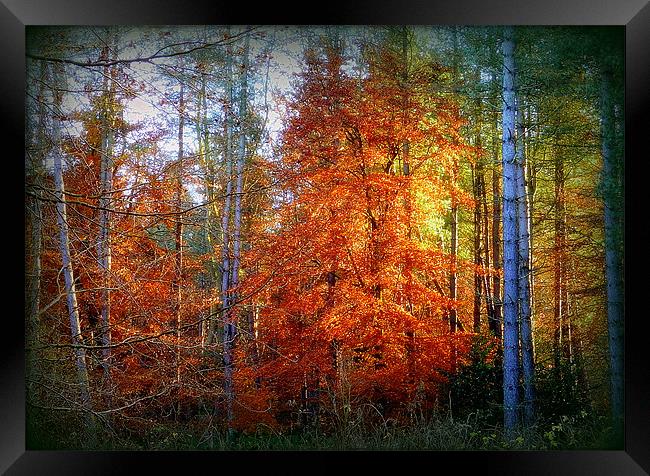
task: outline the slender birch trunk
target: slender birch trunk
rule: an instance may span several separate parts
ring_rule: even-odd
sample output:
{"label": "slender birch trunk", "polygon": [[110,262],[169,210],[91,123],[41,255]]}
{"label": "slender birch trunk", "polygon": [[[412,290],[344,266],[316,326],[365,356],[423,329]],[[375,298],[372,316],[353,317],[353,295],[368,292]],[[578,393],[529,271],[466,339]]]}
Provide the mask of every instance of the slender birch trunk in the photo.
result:
{"label": "slender birch trunk", "polygon": [[555,208],[554,231],[554,244],[555,248],[554,259],[554,307],[553,330],[553,348],[554,368],[561,378],[562,359],[564,343],[563,329],[565,329],[566,309],[565,289],[566,285],[565,256],[565,216],[564,181],[564,166],[563,159],[555,148],[554,177],[554,192]]}
{"label": "slender birch trunk", "polygon": [[233,350],[234,330],[230,322],[230,311],[231,303],[230,292],[231,282],[230,243],[230,232],[229,228],[230,222],[233,180],[233,163],[232,144],[233,128],[232,119],[234,98],[232,80],[232,51],[228,47],[227,56],[227,99],[225,125],[225,131],[226,141],[224,153],[227,180],[226,191],[222,213],[222,250],[221,254],[222,262],[221,295],[221,316],[223,323],[223,353],[224,375],[224,393],[226,401],[226,419],[229,429],[233,416]]}
{"label": "slender birch trunk", "polygon": [[62,260],[62,272],[64,277],[66,297],[72,341],[74,351],[80,400],[80,408],[87,413],[86,422],[91,438],[94,434],[94,417],[92,413],[92,406],[88,373],[86,361],[86,354],[82,337],[72,260],[70,250],[66,200],[63,178],[63,172],[61,142],[61,112],[62,92],[59,88],[61,71],[56,71],[54,81],[55,86],[54,95],[54,104],[55,116],[53,120],[53,131],[51,157],[53,163],[58,229],[59,227],[60,249]]}
{"label": "slender birch trunk", "polygon": [[[211,252],[215,248],[214,226],[218,215],[218,211],[215,196],[215,149],[210,147],[210,136],[207,119],[206,71],[201,68],[201,86],[197,104],[196,131],[199,147],[198,153],[204,169],[204,184],[208,205],[206,209],[206,236]],[[202,348],[212,344],[214,335],[213,324],[218,314],[218,309],[212,298],[213,288],[208,290],[211,302],[209,307],[208,314],[201,324],[200,329],[201,342]],[[214,283],[218,281],[219,277],[217,271],[218,263],[216,253],[210,252],[210,262],[212,266]]]}
{"label": "slender birch trunk", "polygon": [[181,357],[180,353],[182,318],[182,288],[183,266],[183,217],[181,213],[183,205],[182,201],[183,197],[184,126],[185,105],[184,88],[184,83],[181,79],[180,86],[179,107],[178,148],[178,152],[176,176],[176,209],[178,213],[176,219],[174,236],[175,244],[175,265],[174,288],[176,301],[175,305],[176,349],[176,383],[180,386],[181,374]]}
{"label": "slender birch trunk", "polygon": [[239,137],[238,152],[235,175],[236,184],[234,202],[233,231],[233,257],[231,275],[231,288],[236,291],[230,295],[229,307],[225,324],[226,330],[224,337],[224,345],[226,334],[228,338],[228,348],[229,354],[226,369],[226,383],[227,413],[228,423],[232,423],[233,415],[234,387],[233,379],[234,367],[234,348],[237,335],[237,326],[238,316],[237,305],[238,297],[236,290],[239,283],[239,277],[241,258],[241,245],[242,203],[244,171],[244,166],[246,155],[246,127],[248,75],[249,63],[248,59],[250,38],[247,34],[245,40],[240,80],[240,91],[238,113]]}
{"label": "slender birch trunk", "polygon": [[[114,80],[115,66],[111,67],[104,67],[102,117],[101,123],[100,168],[99,228],[99,233],[97,245],[98,264],[102,275],[102,293],[100,319],[99,342],[102,347],[101,352],[102,358],[101,363],[107,383],[110,379],[110,345],[111,339],[110,324],[111,300],[110,291],[111,283],[110,277],[112,260],[110,238],[111,217],[109,211],[112,203],[111,196],[113,185],[113,150],[114,146],[115,90]],[[114,49],[112,56],[116,59],[117,38],[110,35],[102,55],[107,61],[110,54],[109,47]]]}
{"label": "slender birch trunk", "polygon": [[[458,178],[458,160],[454,155],[452,162],[451,187],[452,185],[450,218],[451,224],[450,251],[451,257],[449,281],[449,298],[452,303],[449,312],[449,319],[450,333],[454,334],[458,331],[457,298],[457,264],[458,242],[458,202],[455,189]],[[458,81],[458,54],[459,56],[457,27],[454,27],[453,34],[453,66],[454,76]],[[451,360],[452,372],[455,372],[457,361],[457,350],[455,342],[452,339]]]}
{"label": "slender birch trunk", "polygon": [[504,313],[503,366],[504,416],[504,426],[507,435],[511,436],[518,425],[518,407],[519,403],[518,380],[519,373],[518,324],[518,291],[517,280],[518,274],[516,187],[515,144],[515,119],[516,115],[515,94],[515,82],[516,67],[514,54],[515,44],[513,27],[505,26],[502,46],[503,56],[503,110],[502,117],[503,127],[502,131],[503,189],[503,234],[504,256],[504,290],[503,309]]}
{"label": "slender birch trunk", "polygon": [[[208,144],[207,135],[207,126],[206,119],[207,111],[204,107],[206,83],[205,72],[202,66],[198,65],[197,68],[201,77],[199,92],[196,97],[196,115],[194,118],[194,123],[198,149],[197,156],[203,168],[203,183],[207,201],[205,227],[206,237],[209,245],[212,245],[211,228],[211,217],[213,196],[212,177],[209,161],[207,157]],[[208,310],[208,315],[199,322],[198,329],[198,333],[201,343],[201,347],[204,348],[206,343],[207,327],[211,318],[211,312]],[[200,287],[207,289],[208,285],[203,283]],[[211,260],[214,263],[214,256],[210,252]]]}
{"label": "slender birch trunk", "polygon": [[[239,285],[239,277],[241,258],[242,199],[243,193],[244,170],[246,155],[246,134],[247,96],[249,60],[248,60],[250,37],[246,36],[245,40],[244,53],[240,83],[239,112],[239,147],[236,168],[236,187],[234,201],[233,240],[232,286],[235,288]],[[232,334],[234,338],[236,323],[235,314],[233,309],[233,330]],[[237,295],[233,293],[233,303],[237,302]]]}

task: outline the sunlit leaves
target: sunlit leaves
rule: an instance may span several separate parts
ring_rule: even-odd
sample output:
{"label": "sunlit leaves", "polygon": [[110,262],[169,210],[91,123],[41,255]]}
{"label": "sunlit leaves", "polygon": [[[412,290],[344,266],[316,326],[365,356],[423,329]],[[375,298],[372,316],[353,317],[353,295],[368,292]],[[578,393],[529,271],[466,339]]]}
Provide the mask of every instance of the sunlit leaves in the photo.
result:
{"label": "sunlit leaves", "polygon": [[[446,283],[451,258],[440,250],[437,241],[443,230],[446,210],[452,194],[461,205],[469,205],[468,195],[448,180],[455,162],[449,157],[467,153],[456,130],[463,122],[457,117],[458,109],[446,99],[430,97],[416,76],[407,86],[399,81],[399,59],[379,54],[369,76],[360,81],[343,72],[340,52],[325,48],[323,55],[309,50],[294,99],[287,101],[287,123],[283,136],[282,160],[268,164],[271,171],[292,194],[276,211],[280,227],[256,236],[246,260],[258,268],[243,284],[246,293],[256,294],[253,300],[261,306],[259,316],[260,340],[265,349],[259,372],[276,391],[288,396],[298,394],[306,379],[317,387],[331,381],[347,382],[356,397],[373,395],[398,402],[420,382],[432,392],[449,368],[449,354],[452,344],[463,353],[462,336],[451,338],[443,318],[450,307],[460,307],[462,302],[449,300],[439,282]],[[403,142],[409,141],[412,175],[404,175]]]}

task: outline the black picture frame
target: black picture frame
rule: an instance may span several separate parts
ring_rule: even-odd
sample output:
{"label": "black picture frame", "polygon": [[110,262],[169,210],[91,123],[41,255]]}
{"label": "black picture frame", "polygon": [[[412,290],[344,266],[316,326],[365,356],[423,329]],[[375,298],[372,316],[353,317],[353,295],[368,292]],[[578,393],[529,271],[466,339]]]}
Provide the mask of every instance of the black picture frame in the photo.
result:
{"label": "black picture frame", "polygon": [[[648,317],[642,302],[647,279],[635,278],[647,274],[649,228],[643,212],[646,201],[643,167],[644,158],[642,136],[647,130],[647,110],[650,79],[650,7],[645,0],[546,0],[456,0],[452,2],[404,0],[399,2],[375,1],[324,2],[312,5],[291,6],[269,1],[262,5],[246,2],[154,0],[135,1],[115,0],[2,0],[0,7],[0,41],[3,57],[0,78],[4,144],[0,149],[5,169],[12,173],[4,183],[5,211],[17,209],[19,224],[24,210],[10,202],[21,193],[19,180],[13,178],[24,154],[25,25],[177,24],[425,24],[610,25],[626,26],[626,253],[627,257],[625,274],[626,314],[626,388],[625,449],[620,451],[478,452],[354,452],[344,454],[333,452],[270,453],[178,452],[54,452],[25,450],[24,323],[20,309],[5,312],[0,350],[0,471],[10,475],[35,474],[125,474],[162,469],[174,472],[205,462],[208,472],[229,470],[245,473],[252,465],[271,474],[327,470],[370,471],[369,465],[380,469],[394,462],[411,471],[452,471],[456,474],[476,471],[499,474],[641,475],[650,473],[650,409],[649,373],[644,352]],[[24,293],[24,287],[15,292],[6,284],[2,308]],[[11,268],[5,267],[10,283],[20,286]],[[6,258],[20,255],[7,245]],[[11,224],[5,235],[20,236]]]}

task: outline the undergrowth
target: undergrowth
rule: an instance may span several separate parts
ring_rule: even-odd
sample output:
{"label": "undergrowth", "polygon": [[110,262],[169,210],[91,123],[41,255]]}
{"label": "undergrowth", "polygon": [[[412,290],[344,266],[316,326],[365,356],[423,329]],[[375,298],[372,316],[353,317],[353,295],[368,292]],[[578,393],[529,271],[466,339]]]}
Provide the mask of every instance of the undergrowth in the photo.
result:
{"label": "undergrowth", "polygon": [[[479,413],[472,413],[461,419],[448,414],[435,414],[429,417],[412,418],[408,423],[399,423],[394,419],[368,418],[368,410],[359,408],[343,423],[327,431],[314,424],[290,431],[282,431],[262,424],[253,432],[225,432],[212,426],[200,427],[196,422],[155,424],[145,432],[138,432],[128,429],[128,424],[115,425],[110,431],[103,429],[100,437],[95,437],[93,448],[88,445],[89,437],[77,431],[56,431],[55,422],[49,420],[47,429],[40,428],[32,422],[28,430],[28,449],[149,450],[250,450],[257,451],[308,450],[440,450],[558,450],[621,449],[622,445],[614,435],[605,418],[585,412],[570,416],[564,415],[553,421],[542,422],[518,431],[510,438],[505,437],[502,425],[486,423],[492,420]],[[68,426],[75,423],[67,419]]]}

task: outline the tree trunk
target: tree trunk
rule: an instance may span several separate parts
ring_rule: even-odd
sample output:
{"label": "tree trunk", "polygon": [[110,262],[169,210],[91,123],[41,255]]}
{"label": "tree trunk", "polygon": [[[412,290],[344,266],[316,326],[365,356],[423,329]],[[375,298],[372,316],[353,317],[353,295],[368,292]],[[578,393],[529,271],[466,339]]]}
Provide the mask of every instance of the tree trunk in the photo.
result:
{"label": "tree trunk", "polygon": [[518,380],[519,373],[518,324],[518,269],[516,189],[515,144],[515,122],[516,112],[514,83],[516,70],[514,51],[515,47],[513,27],[506,26],[504,30],[504,35],[502,47],[504,60],[503,77],[503,111],[502,116],[503,128],[502,132],[503,188],[503,235],[504,257],[504,290],[503,309],[504,313],[503,366],[504,416],[504,425],[507,436],[512,436],[518,424],[517,410],[519,403]]}
{"label": "tree trunk", "polygon": [[[246,156],[246,126],[247,104],[247,90],[248,86],[247,79],[249,66],[248,61],[248,54],[250,37],[247,35],[245,41],[244,54],[240,84],[239,113],[239,145],[238,156],[236,166],[236,185],[234,205],[233,238],[233,251],[232,284],[233,288],[237,287],[239,283],[239,277],[241,257],[242,198],[243,194],[244,169]],[[233,310],[232,315],[231,324],[236,329],[236,318]],[[232,303],[236,304],[237,300],[237,295],[233,293]],[[233,328],[233,337],[235,332]]]}
{"label": "tree trunk", "polygon": [[[110,239],[111,216],[109,211],[112,203],[111,196],[113,185],[113,156],[115,108],[114,110],[115,94],[114,78],[116,67],[104,67],[103,96],[101,128],[100,163],[100,187],[99,210],[99,233],[97,246],[98,264],[101,271],[102,281],[101,315],[100,320],[99,341],[102,348],[102,365],[106,382],[110,381],[110,347],[111,337],[110,326],[111,298],[110,293],[111,281],[110,277],[112,261]],[[117,38],[109,33],[107,44],[102,53],[102,57],[108,60],[112,52],[108,50],[113,47],[112,58],[116,59]]]}
{"label": "tree trunk", "polygon": [[624,329],[623,325],[624,299],[622,267],[623,267],[623,201],[622,160],[615,142],[615,110],[613,94],[613,80],[611,72],[603,70],[601,82],[601,127],[603,166],[605,239],[605,261],[607,285],[607,307],[610,357],[611,407],[615,427],[619,432],[623,422],[624,406],[624,360],[623,349]]}
{"label": "tree trunk", "polygon": [[234,348],[237,335],[238,307],[238,296],[236,289],[239,283],[239,277],[241,257],[241,238],[242,208],[241,204],[243,192],[244,166],[246,154],[246,133],[247,93],[248,84],[247,79],[249,66],[248,60],[250,36],[246,35],[240,79],[240,90],[238,114],[239,134],[239,147],[236,168],[236,185],[234,201],[233,234],[233,258],[231,274],[231,286],[234,291],[231,295],[225,324],[229,341],[229,364],[227,368],[228,389],[227,395],[228,410],[227,414],[229,425],[232,421],[233,417],[234,386],[232,381],[234,370]]}
{"label": "tree trunk", "polygon": [[[501,193],[499,179],[499,174],[495,167],[492,174],[493,209],[492,232],[492,240],[493,266],[495,271],[502,270],[501,253],[501,224],[502,214]],[[491,329],[495,337],[500,340],[503,338],[503,331],[502,327],[503,317],[503,302],[501,282],[501,277],[495,273],[492,277],[492,293],[494,310],[493,311],[493,318],[491,321]]]}
{"label": "tree trunk", "polygon": [[563,349],[565,345],[565,337],[562,332],[565,328],[566,310],[566,297],[565,289],[566,285],[565,258],[565,218],[564,183],[564,168],[563,159],[559,154],[556,147],[555,156],[555,173],[554,177],[555,203],[554,240],[555,251],[554,256],[554,312],[553,329],[554,333],[553,344],[554,367],[557,372],[561,371]]}
{"label": "tree trunk", "polygon": [[226,154],[228,180],[226,190],[226,195],[222,218],[222,229],[223,237],[222,258],[223,262],[222,271],[222,303],[223,337],[224,388],[226,404],[226,421],[229,431],[233,418],[234,386],[233,381],[233,362],[235,331],[235,327],[231,310],[233,300],[230,293],[233,281],[234,271],[231,267],[230,254],[230,232],[229,228],[233,181],[232,175],[233,171],[232,136],[233,130],[232,117],[233,113],[232,109],[234,101],[232,79],[232,53],[228,50],[227,79],[228,101],[226,117]]}
{"label": "tree trunk", "polygon": [[[479,155],[476,160],[476,164],[473,168],[473,187],[474,209],[474,218],[473,222],[474,230],[474,263],[475,267],[474,276],[474,292],[473,315],[473,331],[478,334],[481,327],[481,294],[482,278],[480,270],[482,265],[482,252],[483,236],[482,197],[485,193],[482,189],[484,182],[483,178],[484,172],[482,158],[479,151]],[[480,120],[479,118],[476,134],[475,145],[478,151],[481,149],[481,139]],[[480,97],[477,101],[477,114],[480,118],[481,104]],[[484,291],[487,297],[489,293],[487,286]]]}
{"label": "tree trunk", "polygon": [[495,298],[492,283],[488,273],[491,267],[490,244],[491,237],[490,232],[490,219],[487,201],[487,189],[485,177],[485,169],[479,177],[480,194],[478,195],[482,205],[483,233],[483,249],[484,257],[482,260],[482,268],[484,272],[482,278],[482,284],[484,289],[488,320],[488,326],[491,332],[495,335],[497,334],[498,326],[495,326],[496,321],[495,306]]}
{"label": "tree trunk", "polygon": [[[219,279],[217,255],[213,252],[216,246],[215,231],[218,212],[215,189],[216,188],[215,179],[216,147],[210,145],[210,134],[207,116],[206,72],[203,66],[199,66],[201,77],[201,84],[200,93],[197,100],[197,116],[196,120],[199,149],[198,154],[204,170],[204,184],[208,204],[206,210],[205,232],[210,250],[210,260],[212,275],[211,283],[218,283]],[[207,316],[201,321],[200,330],[202,348],[204,349],[213,343],[215,334],[214,324],[219,311],[213,297],[215,289],[219,289],[219,287],[209,283],[206,290],[210,300],[210,304]]]}
{"label": "tree trunk", "polygon": [[[182,316],[182,291],[183,269],[183,217],[181,213],[183,205],[183,178],[184,140],[184,117],[185,111],[184,84],[182,79],[180,85],[179,108],[178,147],[178,153],[176,175],[176,211],[177,211],[174,234],[175,252],[175,270],[173,282],[173,289],[175,296],[175,307],[176,349],[175,360],[177,393],[180,389],[181,375],[181,338]],[[180,414],[181,406],[180,401],[177,401],[176,415]]]}
{"label": "tree trunk", "polygon": [[[452,304],[449,309],[449,323],[450,333],[454,334],[458,331],[457,298],[457,264],[458,242],[458,202],[455,189],[458,179],[458,161],[456,157],[452,157],[451,185],[452,189],[450,218],[451,224],[450,250],[451,260],[449,273],[449,298]],[[458,72],[458,58],[459,54],[457,26],[453,28],[453,76],[456,81],[460,80]],[[451,362],[452,372],[456,372],[457,360],[457,350],[455,342],[452,336],[451,351]]]}
{"label": "tree trunk", "polygon": [[[455,195],[455,191],[452,192],[451,207],[451,247],[450,251],[451,257],[451,261],[449,283],[449,297],[452,302],[449,312],[449,319],[450,331],[452,334],[456,332],[458,328],[457,306],[455,301],[457,300],[457,264],[458,242],[458,203]],[[454,169],[453,174],[452,183],[456,184],[456,172]],[[453,349],[452,364],[455,360],[455,349]]]}
{"label": "tree trunk", "polygon": [[524,148],[525,140],[525,128],[523,122],[523,106],[520,102],[517,109],[517,142],[516,159],[518,250],[518,282],[520,321],[522,367],[524,398],[524,421],[527,427],[533,424],[535,413],[535,391],[534,380],[535,376],[533,334],[531,310],[530,269],[531,256],[529,222],[529,209],[526,179],[526,157]]}
{"label": "tree trunk", "polygon": [[[528,234],[528,241],[530,253],[529,266],[530,312],[531,316],[535,316],[535,280],[533,264],[534,237],[533,232],[533,215],[535,208],[536,174],[536,167],[533,166],[533,154],[531,150],[531,146],[533,131],[533,127],[531,111],[531,107],[528,103],[526,110],[526,120],[528,124],[528,130],[524,138],[524,159],[525,157],[524,173],[528,204],[527,220]],[[534,338],[533,340],[533,352],[534,350]],[[536,128],[540,127],[536,124]]]}
{"label": "tree trunk", "polygon": [[[409,121],[409,61],[408,54],[409,48],[408,27],[402,26],[402,43],[401,47],[402,59],[401,83],[402,93],[402,126],[405,131]],[[405,346],[407,361],[407,369],[406,382],[409,384],[415,384],[415,332],[411,323],[406,323],[404,332],[406,340]],[[410,183],[407,183],[405,190],[404,207],[406,225],[407,239],[411,241],[412,235],[412,201]],[[406,309],[411,315],[414,312],[412,300],[413,281],[412,272],[412,265],[410,257],[406,255],[404,265],[407,274],[406,285],[408,290],[407,295]],[[407,137],[403,137],[401,145],[401,156],[402,168],[401,172],[404,177],[410,176],[410,142]]]}
{"label": "tree trunk", "polygon": [[82,337],[72,261],[70,250],[66,200],[63,176],[60,124],[62,113],[60,109],[62,98],[62,93],[59,89],[59,81],[57,80],[61,73],[57,71],[55,75],[54,107],[55,115],[53,119],[53,146],[51,154],[54,170],[55,193],[57,201],[57,219],[60,241],[60,250],[62,257],[62,265],[72,341],[76,363],[78,386],[81,400],[79,406],[86,414],[86,421],[90,436],[94,436],[94,418],[92,412],[92,404],[90,394],[90,388],[86,360],[86,354]]}
{"label": "tree trunk", "polygon": [[[493,203],[492,236],[493,266],[496,272],[501,268],[501,200],[500,179],[498,169],[499,160],[498,133],[498,117],[493,120],[494,156],[494,167],[492,171],[492,189]],[[492,277],[493,318],[490,322],[490,328],[497,339],[502,340],[502,308],[501,277],[495,274]],[[502,349],[499,345],[497,358],[502,359]]]}
{"label": "tree trunk", "polygon": [[[198,148],[197,154],[200,162],[203,168],[203,183],[205,190],[207,204],[206,209],[205,230],[207,242],[210,247],[210,263],[214,270],[216,263],[214,252],[212,254],[214,241],[212,235],[212,228],[214,217],[214,176],[210,153],[207,116],[206,79],[205,68],[199,64],[198,68],[201,78],[201,85],[197,96],[196,107],[196,116],[194,121],[195,125]],[[202,349],[209,343],[210,327],[210,323],[213,318],[214,312],[214,304],[211,302],[207,315],[201,320],[198,329]],[[205,285],[205,292],[209,299],[213,288],[208,281]]]}
{"label": "tree trunk", "polygon": [[[41,188],[43,184],[44,158],[46,149],[45,126],[45,86],[47,82],[47,63],[43,61],[40,64],[40,82],[36,99],[38,103],[37,115],[38,121],[36,131],[28,130],[27,140],[32,141],[31,154],[25,159],[32,160],[27,173],[33,187],[35,196],[29,198],[29,204],[26,208],[26,223],[29,229],[29,267],[26,274],[27,284],[26,306],[25,310],[26,314],[27,364],[27,377],[28,387],[31,391],[33,381],[35,377],[36,352],[32,347],[39,342],[41,273],[42,231],[42,219]],[[30,391],[28,398],[32,396]]]}

